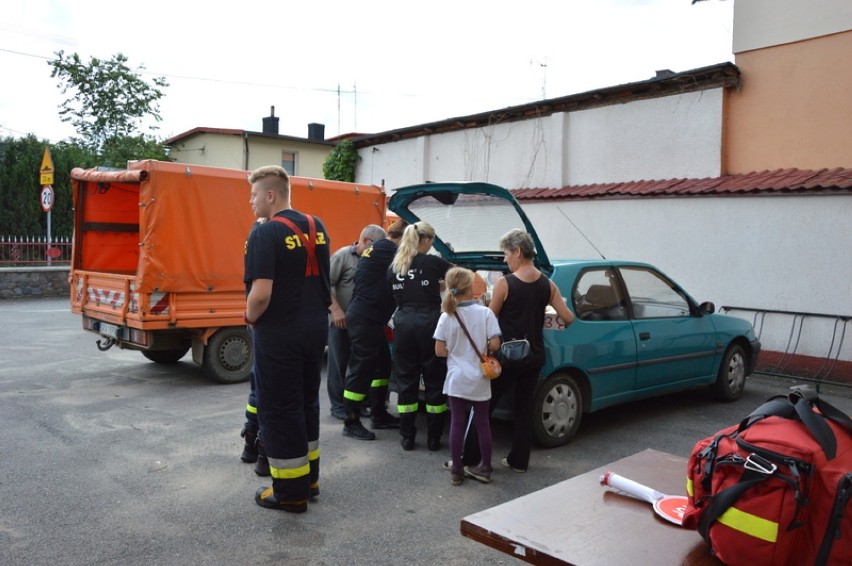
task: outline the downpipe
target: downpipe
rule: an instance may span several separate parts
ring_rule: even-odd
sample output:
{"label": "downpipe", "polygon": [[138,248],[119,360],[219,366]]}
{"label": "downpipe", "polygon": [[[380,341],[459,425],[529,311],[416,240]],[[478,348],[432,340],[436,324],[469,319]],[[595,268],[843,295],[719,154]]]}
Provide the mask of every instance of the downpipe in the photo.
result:
{"label": "downpipe", "polygon": [[99,350],[103,352],[108,350],[116,344],[117,344],[117,340],[113,338],[109,338],[105,343],[100,339],[96,341],[96,345]]}

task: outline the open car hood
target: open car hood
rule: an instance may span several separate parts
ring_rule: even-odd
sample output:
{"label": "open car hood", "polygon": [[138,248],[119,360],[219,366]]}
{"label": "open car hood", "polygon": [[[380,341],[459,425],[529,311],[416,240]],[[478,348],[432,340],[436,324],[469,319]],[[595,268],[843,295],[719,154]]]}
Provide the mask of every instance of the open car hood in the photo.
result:
{"label": "open car hood", "polygon": [[504,271],[503,253],[498,245],[501,237],[515,227],[531,234],[536,250],[535,265],[548,275],[552,275],[553,268],[533,227],[517,201],[508,190],[493,184],[477,182],[454,182],[449,183],[430,183],[407,186],[397,189],[388,202],[389,208],[401,218],[410,223],[425,221],[434,227],[437,236],[432,247],[443,257],[452,263],[476,270]]}

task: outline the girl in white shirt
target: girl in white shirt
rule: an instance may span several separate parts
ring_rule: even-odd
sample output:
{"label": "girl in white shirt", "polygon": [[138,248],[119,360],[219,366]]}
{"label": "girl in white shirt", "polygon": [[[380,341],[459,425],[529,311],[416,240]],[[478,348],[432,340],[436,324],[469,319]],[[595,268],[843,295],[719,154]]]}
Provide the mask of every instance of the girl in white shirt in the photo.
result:
{"label": "girl in white shirt", "polygon": [[[449,441],[452,460],[443,464],[452,474],[452,485],[460,485],[465,475],[485,483],[490,482],[491,468],[491,445],[492,441],[489,419],[489,401],[491,397],[491,383],[482,373],[479,355],[474,349],[455,317],[460,317],[475,343],[482,344],[481,351],[496,351],[500,345],[500,329],[496,317],[490,309],[475,301],[473,297],[474,273],[470,270],[455,266],[447,271],[444,280],[447,291],[442,302],[442,312],[434,334],[436,356],[447,357],[447,373],[443,391],[448,397],[451,414]],[[476,428],[480,446],[481,460],[477,467],[462,466],[462,452],[468,405],[472,406],[473,422]]]}

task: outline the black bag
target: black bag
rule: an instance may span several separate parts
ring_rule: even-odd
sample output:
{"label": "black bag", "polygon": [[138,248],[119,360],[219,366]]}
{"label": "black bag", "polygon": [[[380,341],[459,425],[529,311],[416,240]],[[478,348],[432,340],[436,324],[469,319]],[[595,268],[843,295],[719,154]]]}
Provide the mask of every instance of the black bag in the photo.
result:
{"label": "black bag", "polygon": [[504,362],[516,363],[526,361],[531,356],[531,349],[529,341],[525,339],[519,340],[512,340],[504,342],[500,348],[500,352],[501,360]]}

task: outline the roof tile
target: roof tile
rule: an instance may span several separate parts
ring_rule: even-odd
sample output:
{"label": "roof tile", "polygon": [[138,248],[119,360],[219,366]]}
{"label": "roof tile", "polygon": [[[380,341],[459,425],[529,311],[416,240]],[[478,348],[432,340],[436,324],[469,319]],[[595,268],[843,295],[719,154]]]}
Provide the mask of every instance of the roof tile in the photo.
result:
{"label": "roof tile", "polygon": [[520,188],[512,191],[517,200],[573,199],[585,199],[623,197],[685,196],[697,195],[712,196],[739,194],[767,194],[776,193],[811,194],[852,194],[852,169],[844,168],[809,170],[787,168],[708,178],[688,178],[574,185],[557,188]]}

